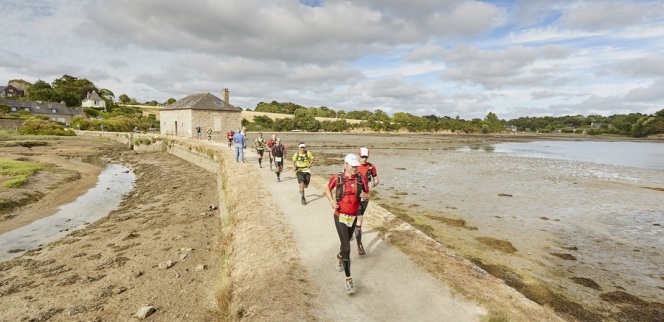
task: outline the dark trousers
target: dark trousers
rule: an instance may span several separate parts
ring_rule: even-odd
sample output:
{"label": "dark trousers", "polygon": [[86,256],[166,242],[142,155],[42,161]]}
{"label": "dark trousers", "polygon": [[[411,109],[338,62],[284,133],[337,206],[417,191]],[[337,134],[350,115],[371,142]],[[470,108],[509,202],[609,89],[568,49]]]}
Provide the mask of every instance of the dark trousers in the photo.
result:
{"label": "dark trousers", "polygon": [[357,221],[357,217],[354,221],[352,227],[347,227],[345,223],[339,222],[339,216],[334,215],[335,226],[340,240],[340,250],[342,258],[343,264],[344,269],[346,277],[351,277],[350,268],[350,238],[354,232]]}

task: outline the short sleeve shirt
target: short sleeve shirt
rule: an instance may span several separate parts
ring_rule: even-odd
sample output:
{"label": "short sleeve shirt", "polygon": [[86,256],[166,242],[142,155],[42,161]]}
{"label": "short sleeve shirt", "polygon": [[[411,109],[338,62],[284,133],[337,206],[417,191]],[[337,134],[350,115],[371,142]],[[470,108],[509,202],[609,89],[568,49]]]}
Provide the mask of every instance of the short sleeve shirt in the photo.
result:
{"label": "short sleeve shirt", "polygon": [[364,163],[366,164],[360,164],[360,166],[358,166],[358,172],[362,174],[366,180],[366,182],[368,182],[372,181],[373,177],[377,177],[377,171],[375,165],[371,164],[371,167],[369,162]]}
{"label": "short sleeve shirt", "polygon": [[[344,192],[342,198],[338,202],[339,207],[335,213],[338,217],[339,212],[349,215],[355,216],[357,213],[360,205],[360,201],[357,197],[357,191],[358,187],[357,176],[353,176],[352,178],[345,178],[344,183]],[[333,174],[327,186],[328,190],[332,191],[333,195],[336,199],[336,190],[338,174]],[[359,188],[368,193],[369,191],[366,181],[363,180]],[[342,175],[346,175],[343,172]]]}

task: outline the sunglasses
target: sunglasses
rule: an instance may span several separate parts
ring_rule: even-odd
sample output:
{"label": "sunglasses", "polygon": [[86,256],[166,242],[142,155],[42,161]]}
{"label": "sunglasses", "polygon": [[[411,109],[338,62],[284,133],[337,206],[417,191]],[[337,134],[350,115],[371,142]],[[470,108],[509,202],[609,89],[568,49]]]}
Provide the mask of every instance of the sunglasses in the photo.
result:
{"label": "sunglasses", "polygon": [[368,159],[368,156],[361,156],[361,158],[366,159]]}

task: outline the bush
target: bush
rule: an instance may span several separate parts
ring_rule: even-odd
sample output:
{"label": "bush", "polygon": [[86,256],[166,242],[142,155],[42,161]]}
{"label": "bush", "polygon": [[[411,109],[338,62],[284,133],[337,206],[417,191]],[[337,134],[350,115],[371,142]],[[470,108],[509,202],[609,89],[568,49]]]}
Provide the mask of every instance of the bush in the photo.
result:
{"label": "bush", "polygon": [[132,143],[133,143],[134,146],[145,145],[150,145],[154,143],[155,141],[155,139],[154,138],[144,137],[137,137],[139,138],[134,138]]}
{"label": "bush", "polygon": [[21,134],[45,135],[68,136],[73,136],[77,135],[74,132],[64,128],[62,124],[52,121],[44,120],[44,116],[38,117],[33,117],[25,121],[18,131]]}

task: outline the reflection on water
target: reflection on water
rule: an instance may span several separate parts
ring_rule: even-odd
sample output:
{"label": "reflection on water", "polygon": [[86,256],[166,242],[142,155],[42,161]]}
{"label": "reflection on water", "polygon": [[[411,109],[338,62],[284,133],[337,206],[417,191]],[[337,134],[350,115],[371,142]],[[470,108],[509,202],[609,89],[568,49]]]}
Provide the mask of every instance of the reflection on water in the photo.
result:
{"label": "reflection on water", "polygon": [[[134,188],[135,174],[124,166],[113,164],[108,164],[98,177],[97,185],[71,203],[60,207],[56,214],[36,221],[30,224],[0,235],[0,262],[19,256],[29,250],[56,240],[75,230],[83,228],[88,224],[105,216],[111,211],[117,208],[121,201],[123,196]],[[25,251],[14,251],[21,249]]]}
{"label": "reflection on water", "polygon": [[459,151],[475,151],[505,153],[512,156],[546,158],[590,162],[596,163],[649,169],[664,170],[664,144],[649,142],[626,142],[622,141],[616,142],[578,141],[536,141],[534,142],[516,142],[470,146],[457,149]]}

